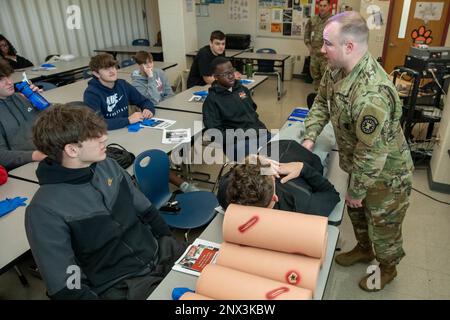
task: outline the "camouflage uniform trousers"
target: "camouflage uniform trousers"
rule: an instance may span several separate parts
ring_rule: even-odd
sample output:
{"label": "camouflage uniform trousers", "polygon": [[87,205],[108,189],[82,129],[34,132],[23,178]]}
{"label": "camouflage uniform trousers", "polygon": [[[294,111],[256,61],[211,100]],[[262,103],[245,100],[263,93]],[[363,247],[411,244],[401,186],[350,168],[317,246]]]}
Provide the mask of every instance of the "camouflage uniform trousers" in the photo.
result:
{"label": "camouflage uniform trousers", "polygon": [[319,87],[320,83],[321,80],[325,72],[327,65],[327,59],[321,54],[314,54],[312,53],[310,57],[311,57],[310,62],[310,69],[311,77],[313,78],[313,82],[314,90],[317,91]]}
{"label": "camouflage uniform trousers", "polygon": [[376,258],[380,263],[387,265],[397,265],[405,255],[402,245],[402,225],[409,203],[409,197],[411,193],[412,183],[412,173],[403,178],[401,183],[395,187],[389,187],[383,182],[376,182],[374,186],[368,190],[366,198],[363,201],[363,207],[359,208],[347,208],[353,227],[356,239],[360,245],[366,248],[373,244]]}

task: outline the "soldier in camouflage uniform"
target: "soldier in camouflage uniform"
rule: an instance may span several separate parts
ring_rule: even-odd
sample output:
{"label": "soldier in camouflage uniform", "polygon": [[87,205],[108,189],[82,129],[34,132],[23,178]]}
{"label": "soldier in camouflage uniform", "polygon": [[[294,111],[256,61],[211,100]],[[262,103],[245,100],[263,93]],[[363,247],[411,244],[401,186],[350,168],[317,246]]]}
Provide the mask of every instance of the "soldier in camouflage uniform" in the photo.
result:
{"label": "soldier in camouflage uniform", "polygon": [[322,77],[325,72],[327,64],[327,60],[321,52],[321,48],[323,44],[323,30],[326,22],[331,16],[329,0],[321,0],[319,3],[319,15],[311,17],[306,24],[305,29],[304,41],[310,52],[310,72],[313,79],[314,90],[317,91]]}
{"label": "soldier in camouflage uniform", "polygon": [[396,266],[405,254],[402,247],[402,238],[401,227],[408,206],[412,183],[413,165],[409,149],[399,122],[402,110],[402,105],[395,88],[380,65],[368,52],[368,29],[365,21],[357,12],[344,12],[331,18],[324,28],[324,44],[322,50],[330,64],[321,81],[317,97],[305,123],[306,129],[304,146],[312,150],[316,137],[330,119],[334,129],[340,157],[340,167],[350,175],[350,182],[346,198],[346,202],[358,244],[352,251],[336,256],[336,263],[347,266],[360,262],[369,262],[376,258],[380,263],[381,287],[374,289],[368,287],[369,276],[365,276],[359,283],[360,287],[367,291],[375,291],[381,289],[397,275]]}

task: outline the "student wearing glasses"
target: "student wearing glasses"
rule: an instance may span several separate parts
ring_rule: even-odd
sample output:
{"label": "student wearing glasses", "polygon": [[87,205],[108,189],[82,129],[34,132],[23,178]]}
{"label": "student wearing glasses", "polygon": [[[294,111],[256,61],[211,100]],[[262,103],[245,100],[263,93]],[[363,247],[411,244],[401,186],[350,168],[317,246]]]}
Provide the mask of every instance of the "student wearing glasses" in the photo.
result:
{"label": "student wearing glasses", "polygon": [[[203,105],[203,121],[206,129],[217,129],[222,133],[224,150],[230,160],[238,161],[250,153],[249,146],[252,137],[247,136],[243,139],[236,136],[232,137],[227,132],[228,129],[236,130],[241,128],[245,133],[257,134],[253,137],[258,141],[258,145],[265,145],[270,138],[270,134],[267,130],[266,126],[260,119],[256,111],[257,107],[251,96],[250,91],[239,82],[235,77],[235,70],[229,60],[223,57],[216,57],[211,64],[211,70],[215,80],[209,89],[208,95]],[[245,153],[239,158],[237,150],[245,150]],[[232,155],[230,151],[235,151]]]}

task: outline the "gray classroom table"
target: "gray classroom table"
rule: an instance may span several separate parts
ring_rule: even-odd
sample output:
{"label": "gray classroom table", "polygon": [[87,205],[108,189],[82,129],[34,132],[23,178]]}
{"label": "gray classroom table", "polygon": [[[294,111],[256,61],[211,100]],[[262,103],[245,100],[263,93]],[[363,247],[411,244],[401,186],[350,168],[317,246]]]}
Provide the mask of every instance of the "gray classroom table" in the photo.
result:
{"label": "gray classroom table", "polygon": [[[148,298],[148,300],[172,300],[172,290],[176,287],[187,287],[194,290],[198,277],[177,271],[171,270],[169,273],[152,293]],[[328,241],[326,255],[322,268],[319,274],[316,290],[313,299],[318,300],[322,299],[326,286],[334,255],[335,250],[339,235],[339,230],[337,227],[328,225]],[[212,221],[199,237],[202,239],[222,244],[223,240],[222,234],[223,214],[218,213]]]}
{"label": "gray classroom table", "polygon": [[[18,207],[18,208],[4,216],[0,218],[0,270],[29,250],[29,244],[26,236],[24,219],[25,215],[26,206]],[[0,187],[0,200],[5,200],[5,198],[13,198],[19,196],[28,198],[25,203],[28,205],[35,193],[38,189],[39,185],[19,180],[9,177],[8,182]]]}
{"label": "gray classroom table", "polygon": [[[194,92],[200,91],[204,91],[209,89],[210,85],[203,86],[196,86],[181,92],[172,97],[160,102],[156,107],[156,108],[160,109],[175,110],[202,114],[202,108],[203,102],[189,101],[189,100],[193,95]],[[253,90],[262,83],[267,80],[268,76],[256,75],[251,79],[256,80],[252,83],[248,84],[244,84],[249,90]],[[242,78],[246,78],[245,76]]]}

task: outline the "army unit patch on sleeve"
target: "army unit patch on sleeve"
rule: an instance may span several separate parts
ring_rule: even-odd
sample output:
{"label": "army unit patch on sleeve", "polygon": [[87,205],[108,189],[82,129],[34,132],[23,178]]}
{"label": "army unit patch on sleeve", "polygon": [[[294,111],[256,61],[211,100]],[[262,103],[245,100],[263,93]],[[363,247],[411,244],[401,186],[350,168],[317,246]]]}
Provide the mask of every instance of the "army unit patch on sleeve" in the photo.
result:
{"label": "army unit patch on sleeve", "polygon": [[377,119],[373,116],[369,115],[365,116],[364,116],[363,120],[361,123],[361,131],[366,134],[372,134],[376,129],[379,123]]}

